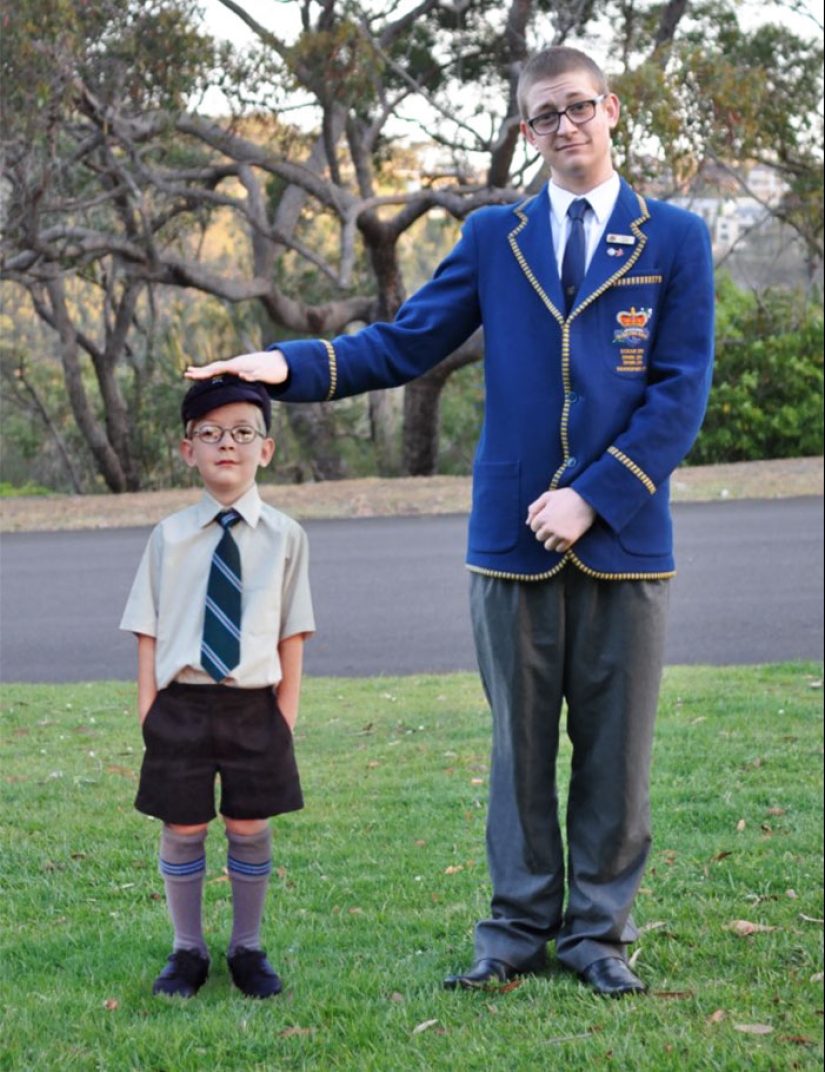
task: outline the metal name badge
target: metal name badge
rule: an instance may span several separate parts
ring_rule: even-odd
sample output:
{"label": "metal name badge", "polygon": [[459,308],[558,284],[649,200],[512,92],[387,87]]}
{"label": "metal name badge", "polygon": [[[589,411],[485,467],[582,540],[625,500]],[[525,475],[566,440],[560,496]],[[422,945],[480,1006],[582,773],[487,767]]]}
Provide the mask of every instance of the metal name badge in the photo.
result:
{"label": "metal name badge", "polygon": [[606,235],[606,242],[614,244],[631,246],[635,244],[636,239],[632,235],[611,234]]}

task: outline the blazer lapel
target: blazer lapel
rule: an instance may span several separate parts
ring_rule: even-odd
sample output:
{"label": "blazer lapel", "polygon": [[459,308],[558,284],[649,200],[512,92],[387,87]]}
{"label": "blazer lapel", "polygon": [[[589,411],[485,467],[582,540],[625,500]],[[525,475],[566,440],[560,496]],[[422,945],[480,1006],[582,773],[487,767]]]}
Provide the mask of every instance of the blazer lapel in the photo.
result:
{"label": "blazer lapel", "polygon": [[556,265],[550,223],[550,210],[549,195],[545,184],[540,193],[531,200],[520,204],[514,208],[515,224],[508,235],[508,240],[513,253],[529,281],[550,311],[557,319],[564,320],[561,283]]}
{"label": "blazer lapel", "polygon": [[584,305],[589,304],[617,280],[626,274],[640,257],[648,238],[642,227],[649,219],[649,213],[643,198],[636,194],[623,179],[619,196],[604,232],[593,255],[570,316],[576,315]]}

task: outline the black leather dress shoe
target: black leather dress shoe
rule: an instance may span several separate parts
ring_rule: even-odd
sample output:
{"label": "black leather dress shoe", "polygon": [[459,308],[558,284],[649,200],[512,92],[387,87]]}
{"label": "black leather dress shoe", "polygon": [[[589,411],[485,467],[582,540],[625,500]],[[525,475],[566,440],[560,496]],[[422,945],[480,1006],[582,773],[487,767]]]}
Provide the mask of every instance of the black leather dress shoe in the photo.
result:
{"label": "black leather dress shoe", "polygon": [[647,988],[638,977],[634,974],[625,961],[618,957],[609,957],[592,962],[580,975],[581,979],[596,992],[603,995],[614,997],[619,997],[629,994],[645,992]]}
{"label": "black leather dress shoe", "polygon": [[189,998],[196,995],[207,979],[210,963],[209,958],[201,954],[198,950],[181,949],[173,952],[167,959],[167,964],[153,984],[153,994],[159,994]]}
{"label": "black leather dress shoe", "polygon": [[470,970],[465,973],[449,976],[444,982],[444,989],[475,989],[482,988],[491,984],[497,985],[505,983],[512,979],[519,973],[509,965],[496,959],[485,958],[476,962]]}
{"label": "black leather dress shoe", "polygon": [[233,984],[247,997],[262,999],[278,995],[282,990],[281,979],[268,961],[264,951],[239,946],[231,956],[227,955],[227,961]]}

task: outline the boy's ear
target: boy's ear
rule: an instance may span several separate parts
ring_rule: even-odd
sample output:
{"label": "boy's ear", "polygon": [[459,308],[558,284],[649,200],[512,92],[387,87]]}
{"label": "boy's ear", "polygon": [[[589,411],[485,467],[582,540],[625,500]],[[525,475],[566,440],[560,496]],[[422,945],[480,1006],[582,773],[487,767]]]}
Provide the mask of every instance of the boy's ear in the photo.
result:
{"label": "boy's ear", "polygon": [[275,451],[275,440],[268,436],[262,442],[262,448],[259,463],[259,467],[266,467],[272,459]]}
{"label": "boy's ear", "polygon": [[191,440],[184,438],[180,441],[179,450],[183,460],[188,467],[195,467],[194,447]]}

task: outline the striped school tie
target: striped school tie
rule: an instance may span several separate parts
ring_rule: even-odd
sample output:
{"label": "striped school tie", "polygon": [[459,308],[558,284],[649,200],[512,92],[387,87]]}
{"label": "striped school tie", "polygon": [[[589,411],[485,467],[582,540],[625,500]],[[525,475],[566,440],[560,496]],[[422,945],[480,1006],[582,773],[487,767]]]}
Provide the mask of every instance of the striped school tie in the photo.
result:
{"label": "striped school tie", "polygon": [[201,665],[216,682],[221,682],[240,661],[241,595],[242,591],[240,553],[230,530],[242,518],[236,510],[228,510],[220,513],[216,519],[223,528],[223,534],[213,554],[207,590],[204,626],[201,653]]}

